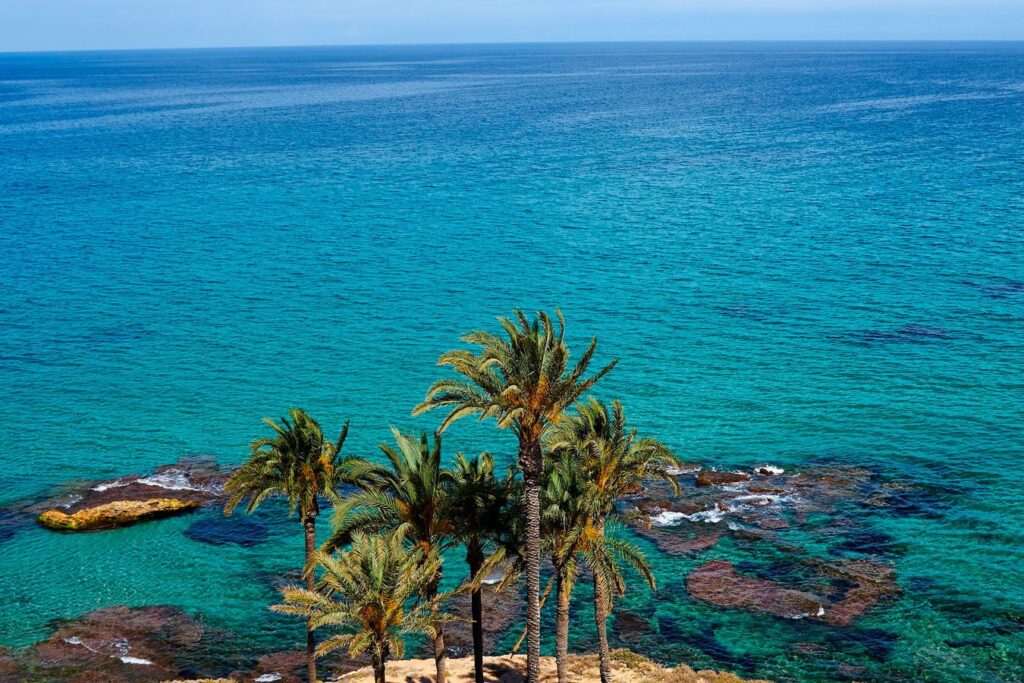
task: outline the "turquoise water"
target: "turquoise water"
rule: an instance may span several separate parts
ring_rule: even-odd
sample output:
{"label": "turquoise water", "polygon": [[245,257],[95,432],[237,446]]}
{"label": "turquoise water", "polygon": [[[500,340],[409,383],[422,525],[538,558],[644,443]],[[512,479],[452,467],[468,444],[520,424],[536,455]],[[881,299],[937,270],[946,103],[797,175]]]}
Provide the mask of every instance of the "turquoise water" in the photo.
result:
{"label": "turquoise water", "polygon": [[[435,417],[411,418],[410,411],[439,372],[433,362],[467,329],[490,326],[513,307],[564,309],[574,342],[598,334],[601,359],[623,359],[598,393],[623,400],[633,421],[689,459],[719,466],[852,464],[936,490],[935,514],[863,514],[865,524],[893,539],[882,559],[895,565],[903,594],[847,629],[713,608],[687,598],[683,573],[710,557],[769,564],[779,550],[748,551],[727,541],[696,559],[655,555],[660,592],[631,591],[625,607],[657,617],[658,630],[636,646],[654,657],[785,679],[835,679],[840,663],[859,668],[859,679],[1016,681],[1024,677],[1024,265],[1024,46],[1017,44],[616,44],[612,45],[346,48],[0,55],[0,370],[3,408],[0,505],[43,496],[69,480],[110,478],[199,454],[238,464],[265,417],[301,404],[332,430],[351,419],[350,450],[369,455],[393,425],[430,428]],[[111,604],[178,604],[235,633],[239,653],[301,642],[292,622],[266,613],[275,577],[295,567],[302,551],[298,525],[272,506],[258,516],[270,538],[254,547],[212,546],[184,536],[193,516],[95,535],[56,535],[16,521],[0,524],[0,645],[21,646],[47,635],[50,620]],[[450,431],[446,450],[513,452],[512,436],[461,423]],[[581,587],[575,643],[582,650],[594,645]],[[798,529],[782,534],[814,556],[828,553],[810,534]],[[804,641],[823,646],[816,655],[793,647]]]}

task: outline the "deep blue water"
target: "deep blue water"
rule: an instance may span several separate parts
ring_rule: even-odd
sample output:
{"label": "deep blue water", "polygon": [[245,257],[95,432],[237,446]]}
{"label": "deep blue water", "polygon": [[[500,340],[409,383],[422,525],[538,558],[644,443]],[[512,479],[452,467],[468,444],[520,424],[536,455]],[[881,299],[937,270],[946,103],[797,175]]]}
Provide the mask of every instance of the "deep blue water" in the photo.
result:
{"label": "deep blue water", "polygon": [[[110,478],[202,453],[238,464],[267,416],[301,404],[334,431],[351,419],[350,450],[370,455],[392,425],[429,428],[437,418],[409,416],[438,371],[433,362],[465,332],[515,308],[563,308],[574,343],[598,335],[600,359],[622,358],[598,393],[623,399],[632,420],[689,459],[725,467],[771,462],[792,469],[813,464],[857,465],[941,492],[940,514],[876,515],[871,527],[887,535],[902,594],[847,629],[702,606],[685,595],[684,572],[713,556],[743,560],[743,551],[726,543],[699,558],[656,557],[659,593],[633,588],[625,606],[656,618],[659,632],[637,646],[652,656],[782,679],[833,679],[841,662],[862,679],[1019,681],[1024,675],[1024,44],[1020,44],[634,44],[330,48],[0,55],[0,470],[0,505],[45,495],[69,480]],[[101,534],[63,536],[0,520],[0,645],[22,646],[47,635],[49,621],[110,604],[178,604],[233,632],[253,652],[300,638],[292,622],[267,614],[274,577],[295,567],[301,552],[300,527],[271,505],[250,528],[251,544],[230,544],[215,521],[179,518]],[[512,435],[461,423],[450,431],[446,450],[513,452]],[[593,647],[587,620],[580,618],[575,643]]]}

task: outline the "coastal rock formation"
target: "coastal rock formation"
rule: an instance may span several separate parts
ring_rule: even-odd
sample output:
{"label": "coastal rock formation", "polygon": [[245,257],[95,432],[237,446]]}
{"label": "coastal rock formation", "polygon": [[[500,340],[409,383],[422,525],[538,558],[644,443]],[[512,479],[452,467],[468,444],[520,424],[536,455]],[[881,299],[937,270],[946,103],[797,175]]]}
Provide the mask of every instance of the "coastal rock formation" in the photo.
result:
{"label": "coastal rock formation", "polygon": [[45,501],[25,507],[26,511],[35,513],[39,522],[50,529],[69,531],[109,529],[192,510],[207,504],[220,504],[224,499],[223,485],[230,473],[221,469],[211,459],[183,459],[176,463],[160,467],[148,476],[130,475],[75,487]]}
{"label": "coastal rock formation", "polygon": [[64,531],[88,531],[117,528],[152,519],[161,518],[190,511],[200,506],[198,501],[169,498],[154,498],[143,501],[117,501],[93,507],[82,508],[71,514],[55,509],[44,512],[38,518],[39,523],[50,529]]}

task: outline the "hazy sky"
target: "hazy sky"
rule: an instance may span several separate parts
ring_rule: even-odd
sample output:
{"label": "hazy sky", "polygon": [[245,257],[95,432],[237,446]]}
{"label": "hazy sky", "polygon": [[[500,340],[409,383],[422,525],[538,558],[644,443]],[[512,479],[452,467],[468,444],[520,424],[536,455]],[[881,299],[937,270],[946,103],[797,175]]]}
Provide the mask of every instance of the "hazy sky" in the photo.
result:
{"label": "hazy sky", "polygon": [[0,51],[158,47],[203,47],[207,46],[603,40],[840,39],[1024,39],[1024,0],[0,0]]}

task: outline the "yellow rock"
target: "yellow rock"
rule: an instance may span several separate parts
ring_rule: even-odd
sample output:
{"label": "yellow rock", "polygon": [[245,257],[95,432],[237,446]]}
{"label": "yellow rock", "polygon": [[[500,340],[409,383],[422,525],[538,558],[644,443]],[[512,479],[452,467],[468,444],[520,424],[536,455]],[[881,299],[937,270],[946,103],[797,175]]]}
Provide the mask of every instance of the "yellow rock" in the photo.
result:
{"label": "yellow rock", "polygon": [[199,507],[200,502],[170,498],[154,498],[143,501],[118,501],[79,510],[70,515],[60,510],[52,509],[41,514],[38,519],[39,523],[50,529],[68,531],[81,531],[116,528],[129,525],[146,520],[185,512]]}

